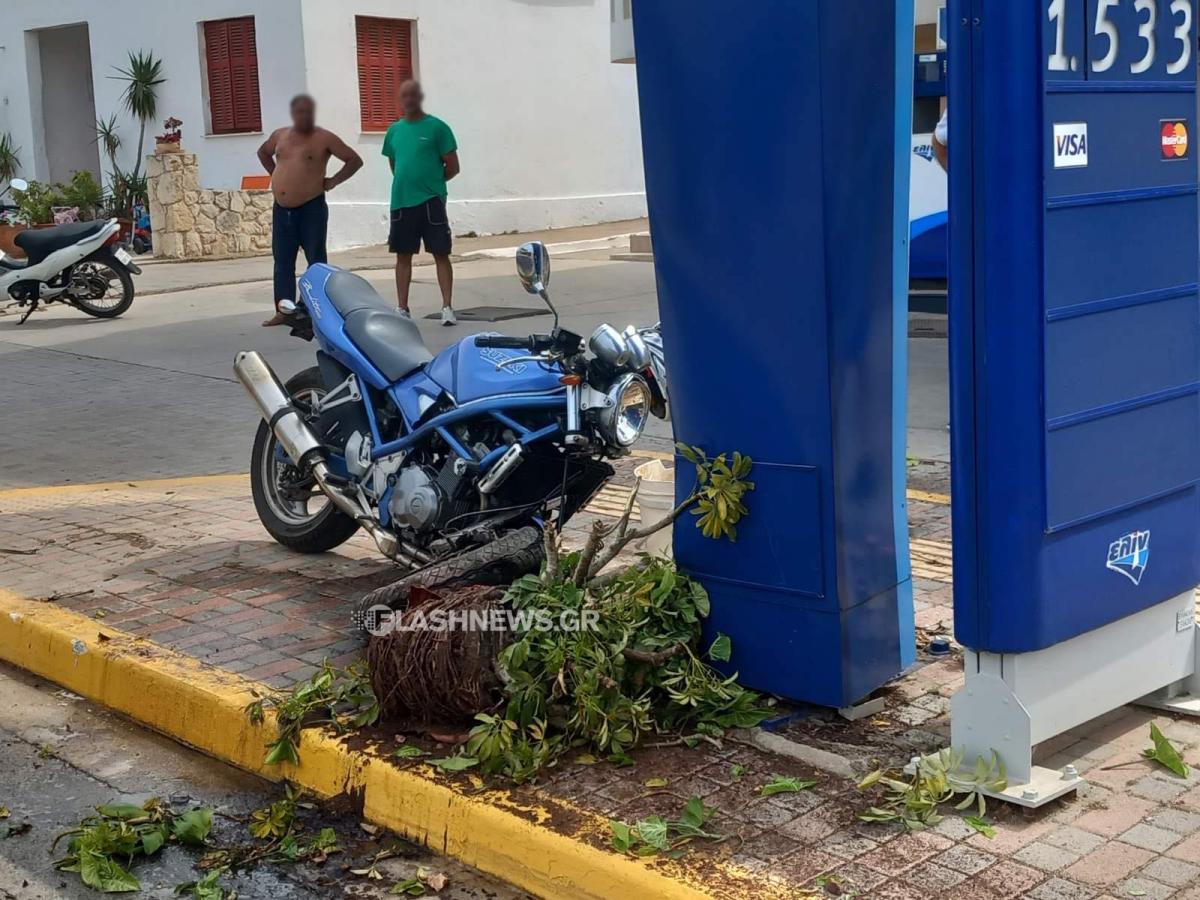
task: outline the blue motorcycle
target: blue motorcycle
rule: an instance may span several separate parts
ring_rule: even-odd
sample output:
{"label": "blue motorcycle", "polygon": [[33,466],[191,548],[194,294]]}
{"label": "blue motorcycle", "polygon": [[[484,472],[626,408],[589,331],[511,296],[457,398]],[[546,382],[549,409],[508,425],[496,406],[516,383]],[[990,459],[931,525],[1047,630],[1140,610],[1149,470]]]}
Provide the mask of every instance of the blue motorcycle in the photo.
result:
{"label": "blue motorcycle", "polygon": [[312,265],[300,280],[301,299],[292,333],[318,343],[317,364],[282,384],[260,353],[239,352],[233,370],[263,415],[252,450],[252,494],[261,523],[277,542],[298,552],[319,553],[339,546],[361,528],[369,534],[383,554],[434,584],[453,578],[499,583],[537,569],[542,559],[542,530],[548,521],[561,528],[614,473],[607,460],[626,454],[642,433],[650,414],[666,417],[665,374],[658,331],[599,327],[588,341],[561,327],[548,294],[550,259],[545,246],[535,241],[517,250],[517,272],[526,290],[541,297],[555,317],[552,332],[520,338],[487,333],[465,338],[434,356],[426,349],[416,325],[357,275],[323,264]]}

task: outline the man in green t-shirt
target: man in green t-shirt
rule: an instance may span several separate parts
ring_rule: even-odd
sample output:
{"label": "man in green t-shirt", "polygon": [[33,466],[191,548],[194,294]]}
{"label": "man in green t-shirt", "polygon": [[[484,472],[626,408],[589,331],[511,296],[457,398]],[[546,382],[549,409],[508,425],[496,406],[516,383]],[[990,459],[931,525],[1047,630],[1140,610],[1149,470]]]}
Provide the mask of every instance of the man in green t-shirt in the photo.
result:
{"label": "man in green t-shirt", "polygon": [[422,107],[424,96],[419,82],[410,79],[400,86],[399,96],[403,117],[388,128],[381,152],[388,159],[393,175],[389,240],[389,249],[397,255],[396,282],[400,310],[408,316],[413,254],[419,252],[421,244],[434,257],[438,281],[443,300],[442,323],[447,326],[457,324],[452,305],[453,274],[450,260],[451,234],[446,211],[447,182],[458,174],[460,169],[455,138],[450,128],[441,120],[424,112]]}

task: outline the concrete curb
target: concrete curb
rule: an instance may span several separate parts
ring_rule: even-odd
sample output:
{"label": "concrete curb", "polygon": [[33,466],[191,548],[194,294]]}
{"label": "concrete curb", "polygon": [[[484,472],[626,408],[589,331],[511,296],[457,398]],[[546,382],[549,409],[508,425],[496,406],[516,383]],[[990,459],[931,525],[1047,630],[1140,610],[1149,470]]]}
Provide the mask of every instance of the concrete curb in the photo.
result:
{"label": "concrete curb", "polygon": [[713,859],[634,860],[604,849],[608,833],[606,821],[593,813],[553,801],[532,804],[503,789],[466,793],[456,783],[426,765],[400,765],[370,749],[354,749],[332,735],[312,729],[303,733],[300,766],[262,767],[264,747],[274,730],[273,719],[252,726],[243,709],[270,689],[86,617],[0,590],[0,660],[37,674],[202,752],[274,781],[286,779],[326,798],[345,793],[362,794],[365,819],[544,898],[728,898],[788,896],[786,887]]}

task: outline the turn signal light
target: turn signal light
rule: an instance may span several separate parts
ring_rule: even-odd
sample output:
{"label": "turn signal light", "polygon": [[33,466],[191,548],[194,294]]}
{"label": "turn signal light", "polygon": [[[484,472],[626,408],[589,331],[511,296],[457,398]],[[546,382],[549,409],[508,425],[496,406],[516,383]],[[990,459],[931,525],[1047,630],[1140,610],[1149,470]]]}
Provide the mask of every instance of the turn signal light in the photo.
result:
{"label": "turn signal light", "polygon": [[571,374],[562,376],[559,380],[561,384],[568,386],[579,386],[582,382],[582,377],[579,375]]}

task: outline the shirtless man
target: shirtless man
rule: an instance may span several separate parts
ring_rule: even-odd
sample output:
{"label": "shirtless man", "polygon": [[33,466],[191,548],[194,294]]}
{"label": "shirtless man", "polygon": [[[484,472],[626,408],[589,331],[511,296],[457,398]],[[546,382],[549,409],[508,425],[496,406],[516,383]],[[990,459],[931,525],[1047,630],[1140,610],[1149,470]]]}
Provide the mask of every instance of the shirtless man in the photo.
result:
{"label": "shirtless man", "polygon": [[[296,260],[298,250],[303,249],[308,265],[327,261],[326,246],[328,211],[325,194],[351,177],[363,164],[361,157],[332,132],[315,126],[315,100],[302,93],[290,101],[292,126],[276,129],[258,150],[258,158],[270,175],[274,197],[272,248],[274,260],[275,314],[261,324],[268,326],[286,324],[294,311],[297,291]],[[326,177],[327,164],[332,156],[345,163],[333,177]]]}

